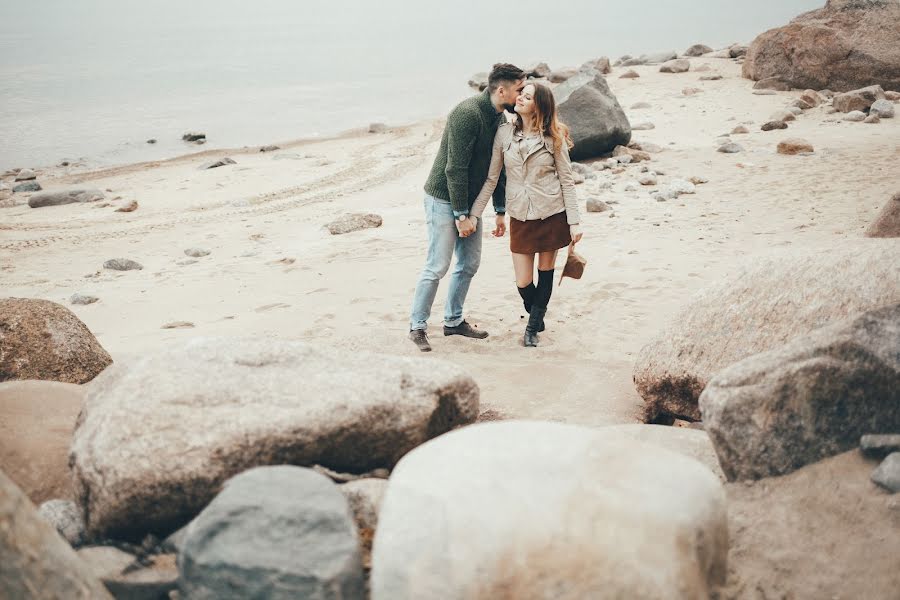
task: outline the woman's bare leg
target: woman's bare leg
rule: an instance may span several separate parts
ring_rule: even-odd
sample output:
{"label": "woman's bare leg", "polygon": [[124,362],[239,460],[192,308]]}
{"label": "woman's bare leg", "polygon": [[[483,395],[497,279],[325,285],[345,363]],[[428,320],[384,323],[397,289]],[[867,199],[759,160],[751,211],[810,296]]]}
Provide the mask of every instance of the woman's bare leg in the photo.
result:
{"label": "woman's bare leg", "polygon": [[539,253],[538,264],[538,270],[543,271],[553,270],[555,266],[558,250],[554,250],[549,252],[543,252]]}
{"label": "woman's bare leg", "polygon": [[515,274],[516,283],[517,287],[522,288],[526,287],[532,284],[534,279],[534,266],[535,254],[522,254],[512,253],[512,257]]}

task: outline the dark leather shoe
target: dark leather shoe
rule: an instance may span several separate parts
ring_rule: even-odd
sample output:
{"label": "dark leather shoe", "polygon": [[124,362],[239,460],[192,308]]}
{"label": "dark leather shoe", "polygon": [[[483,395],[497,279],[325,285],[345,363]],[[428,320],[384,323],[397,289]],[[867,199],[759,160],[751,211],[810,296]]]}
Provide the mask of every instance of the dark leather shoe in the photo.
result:
{"label": "dark leather shoe", "polygon": [[408,338],[413,341],[420,351],[425,352],[429,352],[433,350],[430,344],[425,330],[410,330]]}
{"label": "dark leather shoe", "polygon": [[443,330],[445,336],[458,335],[463,335],[461,336],[477,339],[483,339],[488,337],[488,332],[484,331],[480,331],[470,325],[465,320],[457,326],[453,327],[444,326]]}

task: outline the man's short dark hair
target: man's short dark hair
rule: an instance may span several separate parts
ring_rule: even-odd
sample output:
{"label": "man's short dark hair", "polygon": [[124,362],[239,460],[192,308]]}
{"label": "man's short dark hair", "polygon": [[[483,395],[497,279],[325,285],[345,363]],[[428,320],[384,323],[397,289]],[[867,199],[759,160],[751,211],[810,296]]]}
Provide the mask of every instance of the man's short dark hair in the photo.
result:
{"label": "man's short dark hair", "polygon": [[488,77],[488,89],[490,93],[493,93],[501,83],[513,83],[523,79],[527,76],[524,71],[516,66],[508,63],[498,63],[493,65]]}

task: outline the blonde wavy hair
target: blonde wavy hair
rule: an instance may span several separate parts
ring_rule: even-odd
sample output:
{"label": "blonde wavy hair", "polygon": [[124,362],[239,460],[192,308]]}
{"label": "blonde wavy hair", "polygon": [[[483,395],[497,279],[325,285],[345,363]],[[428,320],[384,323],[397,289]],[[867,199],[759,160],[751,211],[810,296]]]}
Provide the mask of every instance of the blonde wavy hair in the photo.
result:
{"label": "blonde wavy hair", "polygon": [[534,109],[529,115],[518,115],[516,122],[516,128],[521,129],[523,120],[528,118],[533,131],[538,131],[543,135],[548,135],[554,140],[554,147],[557,151],[564,142],[569,150],[575,145],[570,136],[569,128],[559,120],[556,104],[552,91],[547,86],[533,82],[528,82],[526,86],[531,85],[535,89],[533,97]]}

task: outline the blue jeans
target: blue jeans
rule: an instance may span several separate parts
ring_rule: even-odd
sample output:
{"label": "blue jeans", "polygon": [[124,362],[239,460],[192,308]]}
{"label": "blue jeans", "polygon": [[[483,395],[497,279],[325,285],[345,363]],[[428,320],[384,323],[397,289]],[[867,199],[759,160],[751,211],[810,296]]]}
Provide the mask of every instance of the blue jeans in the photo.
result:
{"label": "blue jeans", "polygon": [[460,237],[457,231],[452,207],[449,201],[425,195],[424,204],[429,237],[428,251],[425,265],[416,287],[410,321],[410,330],[427,329],[427,323],[438,288],[440,279],[448,272],[454,252],[456,256],[456,263],[450,279],[444,318],[445,326],[454,327],[463,322],[463,307],[472,279],[480,265],[482,246],[482,222],[479,218],[476,231],[467,238]]}

